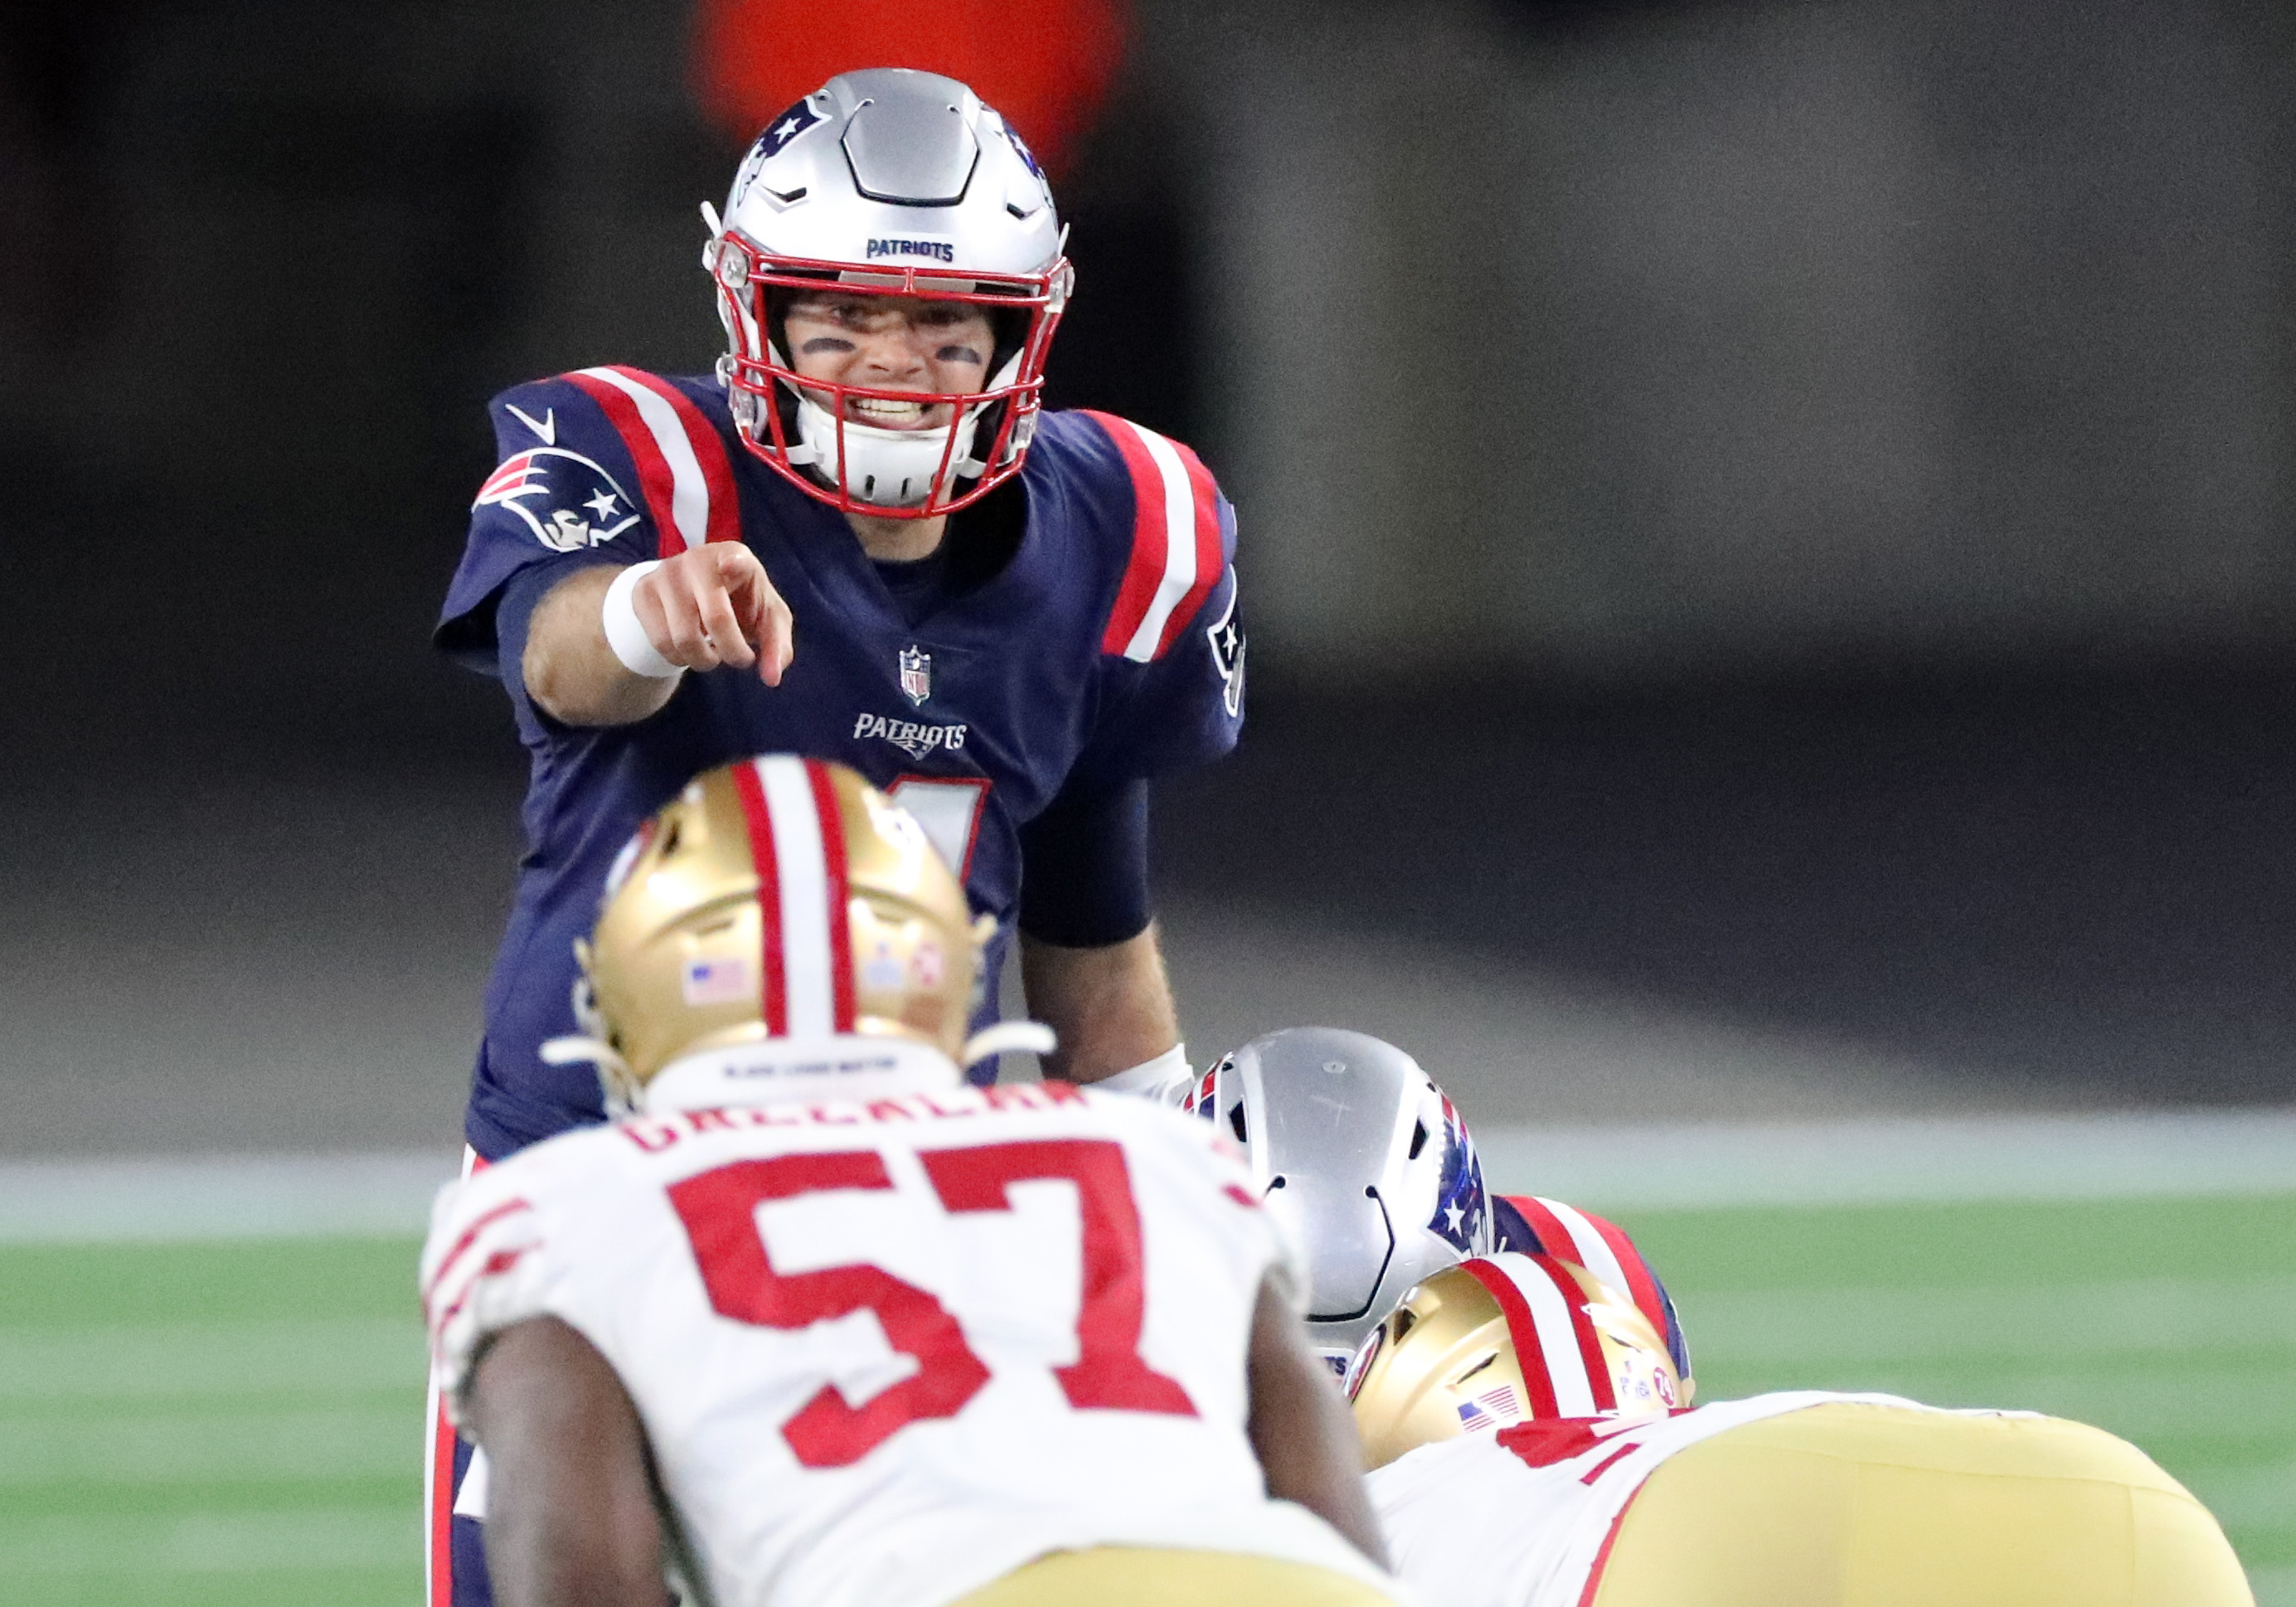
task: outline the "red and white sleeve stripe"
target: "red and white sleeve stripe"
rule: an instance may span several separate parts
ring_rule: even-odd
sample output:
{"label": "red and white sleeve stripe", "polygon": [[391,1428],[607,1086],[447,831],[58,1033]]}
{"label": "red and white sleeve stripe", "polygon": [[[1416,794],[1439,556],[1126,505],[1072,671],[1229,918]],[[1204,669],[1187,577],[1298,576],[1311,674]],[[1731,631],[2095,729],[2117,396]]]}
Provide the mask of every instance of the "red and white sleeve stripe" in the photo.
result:
{"label": "red and white sleeve stripe", "polygon": [[761,1012],[770,1036],[809,1037],[851,1032],[856,1009],[842,831],[832,789],[822,762],[775,755],[736,766],[734,775],[758,872],[761,938]]}
{"label": "red and white sleeve stripe", "polygon": [[658,556],[667,558],[707,542],[739,540],[739,512],[730,462],[722,439],[692,400],[658,376],[620,365],[584,368],[566,377],[596,402],[624,442],[636,467],[641,493],[658,535]]}
{"label": "red and white sleeve stripe", "polygon": [[1117,416],[1094,412],[1088,415],[1108,433],[1122,456],[1134,488],[1136,514],[1129,561],[1103,638],[1103,652],[1144,663],[1161,656],[1210,595],[1225,567],[1217,488],[1209,471],[1188,447]]}
{"label": "red and white sleeve stripe", "polygon": [[1505,1314],[1535,1417],[1579,1418],[1615,1410],[1617,1403],[1609,1369],[1578,1285],[1554,1258],[1509,1253],[1496,1258],[1471,1259],[1462,1265],[1495,1299]]}

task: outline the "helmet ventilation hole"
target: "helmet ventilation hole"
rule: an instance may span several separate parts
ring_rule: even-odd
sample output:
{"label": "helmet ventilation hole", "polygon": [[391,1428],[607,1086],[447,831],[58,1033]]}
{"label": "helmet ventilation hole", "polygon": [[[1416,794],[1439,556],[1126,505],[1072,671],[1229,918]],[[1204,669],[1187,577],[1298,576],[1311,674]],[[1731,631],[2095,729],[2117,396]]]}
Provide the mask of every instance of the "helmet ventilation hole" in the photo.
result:
{"label": "helmet ventilation hole", "polygon": [[667,825],[662,834],[660,857],[665,859],[676,853],[681,842],[682,832],[682,823],[674,816]]}
{"label": "helmet ventilation hole", "polygon": [[1493,1365],[1498,1354],[1495,1351],[1485,1356],[1481,1359],[1461,1373],[1452,1382],[1456,1384],[1464,1382]]}
{"label": "helmet ventilation hole", "polygon": [[1230,1108],[1229,1124],[1238,1144],[1249,1144],[1243,1106],[1240,1102]]}
{"label": "helmet ventilation hole", "polygon": [[1418,1322],[1418,1316],[1406,1306],[1397,1308],[1394,1320],[1393,1339],[1399,1341]]}
{"label": "helmet ventilation hole", "polygon": [[1424,1122],[1421,1121],[1415,1125],[1414,1129],[1408,1151],[1407,1159],[1414,1160],[1420,1156],[1428,1137],[1428,1130]]}

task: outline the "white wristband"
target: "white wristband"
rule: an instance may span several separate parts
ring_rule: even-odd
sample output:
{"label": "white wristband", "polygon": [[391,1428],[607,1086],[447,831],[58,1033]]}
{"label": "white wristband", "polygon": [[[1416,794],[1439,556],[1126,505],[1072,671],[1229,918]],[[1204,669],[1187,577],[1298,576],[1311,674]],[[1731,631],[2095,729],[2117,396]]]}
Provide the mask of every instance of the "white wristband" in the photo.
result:
{"label": "white wristband", "polygon": [[682,675],[684,668],[668,661],[657,651],[636,612],[632,595],[637,583],[646,575],[660,567],[660,560],[643,562],[625,568],[609,586],[602,608],[602,624],[608,644],[620,663],[633,674],[645,678],[664,679]]}
{"label": "white wristband", "polygon": [[1195,1078],[1186,1060],[1185,1044],[1180,1044],[1153,1059],[1116,1073],[1090,1086],[1109,1091],[1139,1095],[1154,1103],[1178,1106],[1192,1089]]}

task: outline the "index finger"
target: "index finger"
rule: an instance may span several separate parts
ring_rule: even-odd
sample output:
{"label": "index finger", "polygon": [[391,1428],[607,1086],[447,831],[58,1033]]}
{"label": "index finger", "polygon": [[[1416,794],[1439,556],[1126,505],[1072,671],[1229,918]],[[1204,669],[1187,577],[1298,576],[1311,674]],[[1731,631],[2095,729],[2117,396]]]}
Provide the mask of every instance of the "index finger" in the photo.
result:
{"label": "index finger", "polygon": [[757,635],[758,675],[767,685],[777,687],[794,656],[793,618],[785,603],[775,594],[770,594]]}

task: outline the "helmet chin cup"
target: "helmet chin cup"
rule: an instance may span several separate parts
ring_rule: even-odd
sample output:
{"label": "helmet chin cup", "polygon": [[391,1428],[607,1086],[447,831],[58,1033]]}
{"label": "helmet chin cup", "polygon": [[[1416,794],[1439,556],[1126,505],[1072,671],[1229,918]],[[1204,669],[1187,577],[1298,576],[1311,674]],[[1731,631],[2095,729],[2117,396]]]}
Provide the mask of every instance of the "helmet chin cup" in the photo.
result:
{"label": "helmet chin cup", "polygon": [[[857,503],[898,510],[921,506],[936,496],[946,501],[955,479],[978,477],[987,465],[970,455],[979,417],[978,409],[968,410],[950,429],[896,430],[845,421],[843,426],[811,396],[800,393],[796,406],[797,440],[788,451],[788,462],[812,469],[827,487],[845,486]],[[933,478],[947,464],[937,488]]]}

